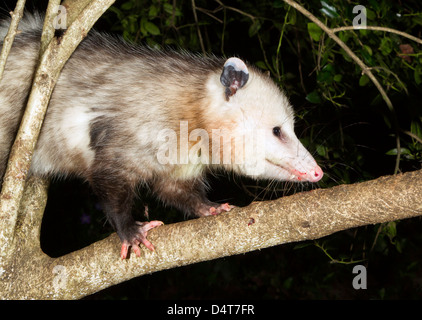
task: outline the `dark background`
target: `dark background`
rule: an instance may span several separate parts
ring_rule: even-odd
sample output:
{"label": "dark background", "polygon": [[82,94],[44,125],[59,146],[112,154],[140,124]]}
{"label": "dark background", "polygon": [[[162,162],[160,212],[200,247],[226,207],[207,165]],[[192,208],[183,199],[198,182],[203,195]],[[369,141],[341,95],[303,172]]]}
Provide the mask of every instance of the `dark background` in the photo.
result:
{"label": "dark background", "polygon": [[[308,24],[309,20],[280,0],[262,1],[197,1],[197,14],[206,53],[229,56],[236,55],[265,70],[269,70],[273,78],[288,95],[297,113],[296,133],[324,170],[325,176],[316,186],[308,184],[293,185],[284,183],[268,188],[268,182],[257,182],[228,174],[210,178],[212,189],[209,196],[214,201],[228,201],[237,205],[246,205],[255,199],[270,199],[317,187],[326,188],[340,184],[360,182],[395,173],[396,133],[400,137],[402,152],[399,167],[402,172],[420,169],[422,160],[422,65],[421,46],[403,37],[389,33],[374,31],[345,31],[337,34],[373,71],[393,102],[394,112],[389,110],[376,88],[362,75],[361,71],[335,43],[326,36],[318,36]],[[241,255],[206,262],[147,275],[105,290],[85,299],[369,299],[419,299],[422,292],[422,253],[421,218],[407,220],[349,230],[314,241],[283,245]],[[145,45],[186,49],[195,52],[202,52],[190,1],[155,0],[139,1],[118,1],[100,20],[94,28],[122,35],[126,40]],[[42,248],[47,254],[56,257],[88,245],[109,235],[112,231],[88,186],[80,181],[53,181],[42,228]],[[355,16],[351,11],[356,4],[363,4],[367,9],[368,25],[390,27],[422,38],[422,4],[418,1],[319,1],[312,0],[301,3],[329,27],[351,26]],[[150,219],[158,219],[168,223],[184,220],[183,215],[174,210],[164,209],[144,189],[133,213],[142,220],[143,203],[149,203]],[[352,284],[355,261],[366,266],[368,271],[368,290],[354,290]],[[32,1],[28,6],[29,11],[44,10],[47,1]],[[5,14],[14,6],[14,2],[0,1]],[[403,57],[404,50],[410,48],[412,55]],[[281,47],[277,48],[282,33]]]}

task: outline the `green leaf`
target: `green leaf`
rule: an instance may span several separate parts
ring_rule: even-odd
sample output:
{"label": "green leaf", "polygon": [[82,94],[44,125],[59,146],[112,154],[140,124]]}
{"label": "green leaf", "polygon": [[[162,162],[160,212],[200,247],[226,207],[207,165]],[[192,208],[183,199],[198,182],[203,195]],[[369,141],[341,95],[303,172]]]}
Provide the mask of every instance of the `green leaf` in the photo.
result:
{"label": "green leaf", "polygon": [[268,68],[265,62],[263,61],[258,61],[255,63],[260,69],[267,70],[268,70]]}
{"label": "green leaf", "polygon": [[283,281],[283,285],[282,285],[284,289],[288,289],[287,290],[291,288],[293,284],[294,280],[294,278],[293,277],[289,277]]}
{"label": "green leaf", "polygon": [[380,7],[377,1],[373,0],[369,0],[369,2],[372,8],[373,8],[378,11],[380,8]]}
{"label": "green leaf", "polygon": [[137,21],[137,16],[135,15],[129,15],[128,18],[128,31],[133,34],[137,31],[138,24]]}
{"label": "green leaf", "polygon": [[410,129],[411,133],[412,133],[422,139],[422,127],[420,123],[416,121],[412,121],[411,124]]}
{"label": "green leaf", "polygon": [[160,31],[158,27],[153,23],[149,21],[145,22],[145,28],[147,32],[148,32],[152,35],[159,35],[160,33]]}
{"label": "green leaf", "polygon": [[326,2],[324,1],[320,1],[322,6],[323,7],[319,10],[326,15],[331,18],[338,18],[340,17],[335,7],[330,5]]}
{"label": "green leaf", "polygon": [[351,33],[342,31],[338,33],[340,34],[338,35],[340,39],[344,42],[348,42],[346,41],[350,38],[350,34]]}
{"label": "green leaf", "polygon": [[368,53],[371,57],[373,53],[371,47],[370,46],[364,45],[364,48],[367,53]]}
{"label": "green leaf", "polygon": [[359,82],[359,86],[363,86],[367,85],[369,81],[369,77],[365,74],[364,74],[360,77]]}
{"label": "green leaf", "polygon": [[289,18],[287,22],[290,25],[294,25],[296,24],[297,16],[297,11],[295,10],[291,10],[289,14]]}
{"label": "green leaf", "polygon": [[335,72],[334,67],[332,64],[326,64],[318,74],[317,77],[317,81],[320,82],[328,84],[331,84],[333,81],[334,76]]}
{"label": "green leaf", "polygon": [[376,15],[375,12],[367,8],[366,12],[367,18],[368,21],[372,21],[376,19]]}
{"label": "green leaf", "polygon": [[333,79],[334,79],[335,82],[341,82],[342,78],[342,75],[340,74],[336,74]]}
{"label": "green leaf", "polygon": [[109,9],[110,12],[114,12],[117,15],[118,19],[119,20],[123,20],[124,15],[123,15],[122,11],[118,8],[114,6],[111,6]]}
{"label": "green leaf", "polygon": [[318,145],[316,149],[317,153],[322,157],[327,158],[327,149],[326,147],[322,145]]}
{"label": "green leaf", "polygon": [[352,59],[346,51],[342,48],[341,47],[340,52],[345,60],[348,62],[352,62]]}
{"label": "green leaf", "polygon": [[126,2],[121,5],[121,9],[124,10],[131,10],[133,6],[133,2],[129,1],[127,2]]}
{"label": "green leaf", "polygon": [[254,19],[254,21],[250,27],[248,33],[250,38],[251,37],[252,37],[257,34],[261,27],[261,25],[260,21],[256,19],[255,21]]}
{"label": "green leaf", "polygon": [[422,68],[420,67],[419,67],[414,70],[414,79],[416,84],[419,85],[422,83]]}
{"label": "green leaf", "polygon": [[397,148],[394,148],[386,152],[386,155],[397,155]]}
{"label": "green leaf", "polygon": [[420,14],[419,16],[413,17],[412,20],[413,23],[416,24],[422,25],[422,17]]}
{"label": "green leaf", "polygon": [[365,63],[369,65],[370,66],[374,66],[375,64],[374,60],[368,51],[366,50],[361,49],[360,52],[361,54],[364,59]]}
{"label": "green leaf", "polygon": [[284,2],[281,0],[275,0],[273,4],[273,7],[276,8],[284,8]]}
{"label": "green leaf", "polygon": [[159,13],[159,9],[156,6],[152,5],[151,4],[148,15],[150,18],[154,18],[157,17],[158,13]]}
{"label": "green leaf", "polygon": [[321,103],[321,99],[317,91],[315,90],[313,91],[306,96],[306,100],[307,100],[312,103],[318,104]]}
{"label": "green leaf", "polygon": [[387,223],[387,224],[384,229],[384,230],[386,234],[390,239],[390,242],[397,235],[396,222],[393,222],[395,221]]}
{"label": "green leaf", "polygon": [[174,13],[174,15],[178,17],[182,15],[181,9],[177,7],[173,7],[173,5],[169,3],[164,3],[163,7],[165,12],[170,15],[173,15],[173,11]]}
{"label": "green leaf", "polygon": [[359,33],[360,33],[362,37],[364,37],[368,34],[368,30],[366,29],[359,29]]}
{"label": "green leaf", "polygon": [[308,31],[310,35],[314,41],[319,41],[323,31],[322,30],[320,27],[315,24],[316,23],[310,22],[312,23],[308,23],[307,28],[308,26]]}
{"label": "green leaf", "polygon": [[386,37],[381,40],[380,48],[379,46],[379,48],[382,54],[385,56],[389,55],[392,52],[393,48],[393,43],[391,39],[387,37]]}
{"label": "green leaf", "polygon": [[[401,152],[399,152],[403,155],[411,155],[411,153],[409,149],[405,148],[400,148]],[[386,155],[397,155],[397,148],[394,148],[386,152]]]}

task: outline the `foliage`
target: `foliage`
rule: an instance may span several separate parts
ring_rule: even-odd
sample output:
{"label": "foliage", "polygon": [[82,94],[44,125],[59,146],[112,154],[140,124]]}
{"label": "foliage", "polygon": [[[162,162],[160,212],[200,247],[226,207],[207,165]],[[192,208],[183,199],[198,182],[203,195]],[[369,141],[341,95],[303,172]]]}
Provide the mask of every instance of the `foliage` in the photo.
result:
{"label": "foliage", "polygon": [[[197,1],[177,0],[130,0],[117,2],[105,15],[103,22],[108,25],[107,29],[121,34],[127,40],[155,47],[167,46],[220,55],[238,55],[271,74],[273,78],[288,95],[296,110],[298,135],[324,169],[325,176],[320,186],[325,187],[362,181],[393,173],[398,147],[395,136],[400,137],[400,171],[420,170],[422,161],[422,62],[421,45],[406,38],[390,32],[367,30],[346,30],[335,33],[373,72],[393,102],[394,110],[389,110],[377,88],[345,52],[314,23],[281,0],[257,0],[247,1],[233,0]],[[240,289],[233,279],[239,279],[250,292],[266,298],[295,297],[321,298],[338,297],[358,297],[385,298],[398,297],[405,292],[410,298],[421,293],[421,285],[412,279],[407,287],[400,284],[422,272],[420,261],[412,260],[412,254],[421,257],[421,235],[413,233],[405,234],[421,225],[419,221],[386,224],[347,232],[323,239],[316,243],[305,243],[305,247],[286,246],[271,249],[245,257],[234,257],[217,262],[204,263],[197,269],[191,267],[170,271],[176,277],[165,280],[154,275],[154,281],[163,282],[163,287],[180,288],[180,279],[191,276],[198,281],[198,286],[217,286],[216,276],[224,279],[232,290]],[[422,4],[418,1],[369,0],[365,3],[368,25],[389,27],[422,38]],[[356,15],[353,10],[358,1],[313,0],[300,3],[330,28],[351,26]],[[374,279],[376,290],[363,293],[354,292],[343,295],[330,288],[342,289],[338,279],[352,274],[346,262],[363,260],[374,268],[384,268],[380,275],[391,277],[384,283],[378,278]],[[242,186],[235,197],[246,202],[258,197],[256,193],[245,200],[245,190]],[[179,295],[167,288],[168,297],[193,297],[188,293]],[[390,271],[389,264],[398,270],[392,277]],[[262,185],[254,185],[252,191],[261,190]],[[327,261],[344,263],[326,266]],[[268,196],[281,194],[276,192],[265,192]],[[141,279],[142,285],[153,280]],[[195,16],[192,3],[196,5]]]}

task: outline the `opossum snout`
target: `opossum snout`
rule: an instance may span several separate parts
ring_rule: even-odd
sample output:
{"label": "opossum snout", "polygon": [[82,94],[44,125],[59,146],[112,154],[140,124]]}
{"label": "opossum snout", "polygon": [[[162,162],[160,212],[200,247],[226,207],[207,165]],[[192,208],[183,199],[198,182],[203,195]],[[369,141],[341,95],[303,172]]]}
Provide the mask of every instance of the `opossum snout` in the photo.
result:
{"label": "opossum snout", "polygon": [[292,177],[291,175],[291,180],[301,181],[318,182],[323,176],[323,172],[321,168],[317,165],[315,163],[315,166],[309,170],[305,170],[301,171],[302,170],[292,169],[291,171]]}
{"label": "opossum snout", "polygon": [[310,173],[306,175],[305,179],[310,182],[318,182],[323,176],[323,172],[321,168],[317,165],[316,166],[316,167],[309,172]]}

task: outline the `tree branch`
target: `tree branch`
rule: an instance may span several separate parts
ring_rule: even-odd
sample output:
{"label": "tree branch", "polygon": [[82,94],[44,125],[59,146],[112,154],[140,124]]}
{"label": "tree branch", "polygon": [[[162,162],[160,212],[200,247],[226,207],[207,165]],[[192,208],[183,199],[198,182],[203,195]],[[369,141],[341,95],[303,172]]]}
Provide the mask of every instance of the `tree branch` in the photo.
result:
{"label": "tree branch", "polygon": [[17,33],[17,29],[20,21],[23,15],[25,4],[26,0],[18,0],[14,10],[11,14],[11,21],[8,32],[5,37],[3,41],[3,45],[0,56],[0,81],[1,81],[8,56],[13,43],[15,37]]}
{"label": "tree branch", "polygon": [[356,30],[362,29],[367,30],[380,31],[392,33],[397,34],[403,37],[405,37],[420,44],[422,44],[422,39],[420,39],[407,33],[397,30],[391,28],[375,26],[356,26],[358,27],[352,26],[344,26],[346,27],[341,27],[330,29],[333,31],[332,32],[336,33],[341,31]]}
{"label": "tree branch", "polygon": [[26,178],[29,170],[33,152],[36,144],[50,97],[60,72],[67,60],[95,22],[115,0],[93,0],[84,2],[86,6],[60,39],[54,38],[49,44],[41,58],[40,63],[36,71],[31,92],[29,96],[27,107],[11,151],[6,172],[4,177],[0,199],[0,219],[2,223],[2,229],[0,235],[0,270],[14,248],[13,244],[16,224],[18,220],[18,212],[24,191]]}
{"label": "tree branch", "polygon": [[[245,208],[238,208],[228,213],[167,225],[151,230],[148,237],[155,245],[155,253],[143,248],[141,259],[132,254],[129,260],[119,259],[120,241],[115,233],[110,236],[87,247],[59,258],[53,259],[23,242],[13,257],[13,262],[3,272],[9,276],[1,278],[0,285],[0,298],[5,299],[35,298],[40,299],[74,299],[83,297],[132,278],[157,271],[251,251],[286,243],[320,238],[345,229],[408,218],[422,215],[422,183],[422,170],[403,174],[382,177],[371,181],[349,185],[343,185],[327,189],[319,189],[281,198],[274,201],[256,202]],[[26,203],[34,203],[32,192],[28,190]],[[37,188],[39,183],[35,180],[29,180],[30,188]],[[25,272],[16,272],[21,268],[25,268]],[[44,210],[37,206],[35,210]]]}

